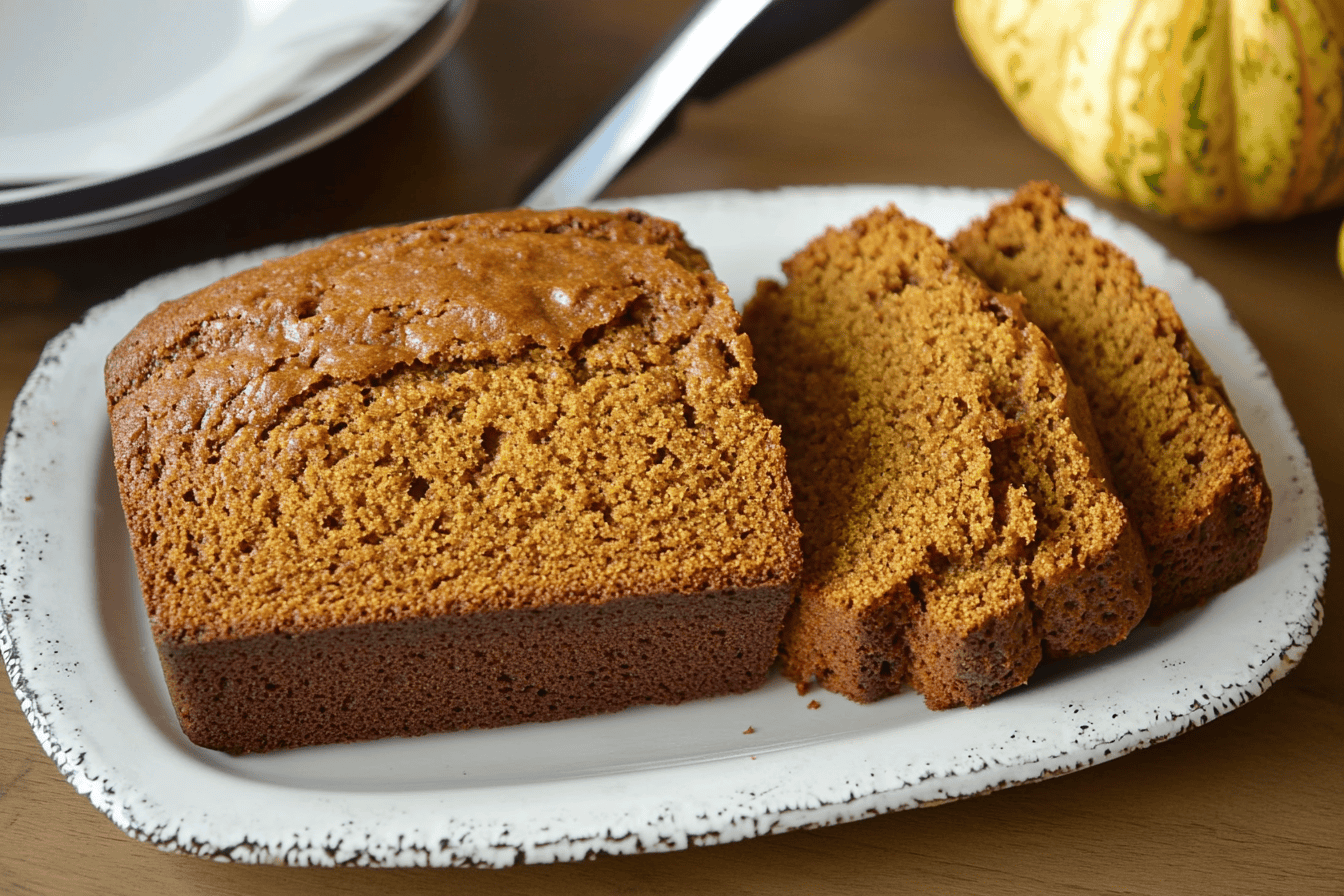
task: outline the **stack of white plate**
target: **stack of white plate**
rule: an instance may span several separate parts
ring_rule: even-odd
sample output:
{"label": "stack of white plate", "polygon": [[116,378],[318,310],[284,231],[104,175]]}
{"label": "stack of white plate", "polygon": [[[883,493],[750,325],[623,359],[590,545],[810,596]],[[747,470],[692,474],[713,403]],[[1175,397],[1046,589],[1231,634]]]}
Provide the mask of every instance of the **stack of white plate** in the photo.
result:
{"label": "stack of white plate", "polygon": [[476,0],[165,0],[48,0],[42,3],[0,0],[0,84],[9,85],[0,99],[0,249],[51,244],[128,228],[203,204],[250,177],[330,141],[373,116],[416,84],[446,53],[466,24]]}

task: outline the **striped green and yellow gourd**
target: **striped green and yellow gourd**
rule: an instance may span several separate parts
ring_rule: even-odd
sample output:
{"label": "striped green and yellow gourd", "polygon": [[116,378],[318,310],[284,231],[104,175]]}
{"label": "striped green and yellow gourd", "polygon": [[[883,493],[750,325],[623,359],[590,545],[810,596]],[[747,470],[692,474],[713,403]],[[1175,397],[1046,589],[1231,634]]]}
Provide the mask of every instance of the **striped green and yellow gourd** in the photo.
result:
{"label": "striped green and yellow gourd", "polygon": [[1030,133],[1055,152],[1093,189],[1196,228],[1218,228],[1244,219],[1275,220],[1342,203],[1344,189],[1344,0],[955,0],[960,32],[977,62]]}

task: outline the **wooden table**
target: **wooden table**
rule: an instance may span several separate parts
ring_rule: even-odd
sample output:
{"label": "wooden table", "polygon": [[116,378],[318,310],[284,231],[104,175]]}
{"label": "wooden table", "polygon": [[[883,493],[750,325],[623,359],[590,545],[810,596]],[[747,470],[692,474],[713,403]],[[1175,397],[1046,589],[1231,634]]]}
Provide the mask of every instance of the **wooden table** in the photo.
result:
{"label": "wooden table", "polygon": [[[126,837],[65,782],[41,750],[9,693],[0,697],[0,893],[371,893],[375,892],[586,893],[734,892],[738,894],[910,892],[1344,893],[1344,628],[1331,620],[1296,671],[1250,705],[1172,741],[1067,777],[948,805],[839,826],[678,853],[496,871],[305,869],[222,865],[163,853]],[[685,1],[483,0],[460,45],[421,86],[361,129],[194,212],[130,232],[41,250],[0,253],[0,406],[7,411],[43,344],[84,310],[165,269],[262,245],[363,226],[509,205],[527,174],[624,79],[689,5]],[[1061,162],[1029,140],[970,62],[957,37],[948,5],[917,0],[884,0],[846,29],[711,104],[689,108],[677,133],[616,180],[607,196],[733,187],[872,182],[1011,187],[1031,178],[1050,177],[1072,192],[1087,192]],[[1336,391],[1344,382],[1344,284],[1333,260],[1340,211],[1198,235],[1102,201],[1111,212],[1138,224],[1217,288],[1267,360],[1314,464],[1328,513],[1344,513],[1344,408]]]}

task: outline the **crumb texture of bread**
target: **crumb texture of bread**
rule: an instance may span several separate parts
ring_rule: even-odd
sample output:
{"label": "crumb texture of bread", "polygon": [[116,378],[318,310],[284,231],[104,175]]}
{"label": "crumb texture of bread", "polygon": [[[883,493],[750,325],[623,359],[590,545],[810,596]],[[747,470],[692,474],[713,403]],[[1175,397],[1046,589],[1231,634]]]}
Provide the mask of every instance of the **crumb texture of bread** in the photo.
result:
{"label": "crumb texture of bread", "polygon": [[1026,316],[1048,335],[1074,379],[1084,387],[1120,494],[1135,519],[1152,565],[1153,601],[1149,616],[1156,621],[1205,601],[1255,572],[1267,536],[1272,500],[1260,458],[1246,438],[1220,380],[1199,353],[1165,291],[1145,285],[1133,261],[1065,211],[1063,194],[1055,184],[1034,182],[957,235],[952,242],[961,259],[995,289],[1022,294]]}
{"label": "crumb texture of bread", "polygon": [[1013,301],[992,292],[957,264],[948,246],[923,225],[888,207],[820,236],[785,264],[786,284],[763,280],[744,317],[761,377],[755,394],[782,428],[804,548],[804,572],[799,599],[791,609],[781,647],[785,672],[800,683],[812,680],[860,702],[872,701],[911,683],[932,708],[979,704],[1025,681],[1043,657],[1089,653],[1123,639],[1147,610],[1150,587],[1140,542],[1111,488],[1085,406],[1043,334],[1024,319]]}
{"label": "crumb texture of bread", "polygon": [[236,752],[582,714],[745,689],[763,681],[801,561],[779,434],[748,393],[755,379],[751,350],[727,293],[674,224],[636,212],[518,211],[462,217],[356,234],[229,278],[151,313],[110,355],[106,374],[116,469],[151,625],[185,730],[199,742]]}

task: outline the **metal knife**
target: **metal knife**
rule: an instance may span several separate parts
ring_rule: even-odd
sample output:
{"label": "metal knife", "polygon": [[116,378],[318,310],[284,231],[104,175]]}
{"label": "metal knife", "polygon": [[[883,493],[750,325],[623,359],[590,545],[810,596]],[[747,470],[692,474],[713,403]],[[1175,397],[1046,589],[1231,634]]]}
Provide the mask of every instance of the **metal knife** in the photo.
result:
{"label": "metal knife", "polygon": [[671,34],[632,83],[569,146],[559,161],[545,167],[521,200],[522,206],[554,208],[590,204],[640,151],[672,131],[679,108],[688,99],[711,99],[842,25],[873,0],[705,0]]}

